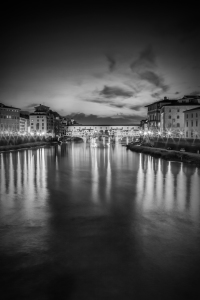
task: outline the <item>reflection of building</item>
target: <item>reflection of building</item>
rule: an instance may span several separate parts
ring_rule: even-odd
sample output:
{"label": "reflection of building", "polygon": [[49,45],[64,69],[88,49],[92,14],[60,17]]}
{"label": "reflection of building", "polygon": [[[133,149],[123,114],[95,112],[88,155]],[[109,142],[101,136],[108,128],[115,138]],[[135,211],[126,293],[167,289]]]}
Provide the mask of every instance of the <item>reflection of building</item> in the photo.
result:
{"label": "reflection of building", "polygon": [[19,108],[15,108],[11,106],[7,106],[1,103],[0,104],[0,131],[3,132],[18,132],[19,130],[19,126],[20,122],[19,117],[20,119],[20,110]]}
{"label": "reflection of building", "polygon": [[198,107],[184,111],[184,127],[185,137],[188,138],[199,138],[200,136],[200,107]]}

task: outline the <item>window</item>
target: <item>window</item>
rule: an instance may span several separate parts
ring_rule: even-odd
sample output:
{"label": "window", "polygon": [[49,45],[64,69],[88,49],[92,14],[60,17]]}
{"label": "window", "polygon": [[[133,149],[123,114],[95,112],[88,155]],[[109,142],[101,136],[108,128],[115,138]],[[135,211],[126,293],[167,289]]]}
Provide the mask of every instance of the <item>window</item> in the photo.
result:
{"label": "window", "polygon": [[193,128],[193,121],[191,121],[191,125]]}
{"label": "window", "polygon": [[188,114],[186,114],[186,118],[188,118]]}
{"label": "window", "polygon": [[188,132],[186,132],[186,137],[188,137]]}
{"label": "window", "polygon": [[196,113],[196,117],[198,117],[198,113]]}
{"label": "window", "polygon": [[193,118],[193,114],[191,114],[191,118]]}
{"label": "window", "polygon": [[177,123],[177,127],[180,127],[180,123]]}
{"label": "window", "polygon": [[196,120],[196,126],[198,126],[198,120]]}
{"label": "window", "polygon": [[186,127],[188,127],[188,122],[186,122]]}
{"label": "window", "polygon": [[191,138],[193,138],[193,131],[191,131]]}
{"label": "window", "polygon": [[168,118],[171,119],[171,115],[170,114]]}
{"label": "window", "polygon": [[177,113],[178,112],[181,110],[177,109]]}
{"label": "window", "polygon": [[169,109],[169,112],[171,112],[171,109]]}
{"label": "window", "polygon": [[177,119],[179,119],[179,115],[178,114]]}

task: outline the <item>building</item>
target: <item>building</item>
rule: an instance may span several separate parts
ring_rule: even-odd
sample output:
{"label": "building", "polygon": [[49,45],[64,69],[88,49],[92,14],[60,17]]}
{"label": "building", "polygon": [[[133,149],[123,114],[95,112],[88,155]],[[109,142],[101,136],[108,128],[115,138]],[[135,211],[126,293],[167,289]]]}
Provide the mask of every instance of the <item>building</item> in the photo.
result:
{"label": "building", "polygon": [[141,120],[140,122],[140,126],[141,130],[146,131],[148,130],[148,119],[144,119],[146,120]]}
{"label": "building", "polygon": [[0,132],[3,133],[15,133],[19,131],[20,123],[20,110],[21,109],[10,106],[7,106],[1,103],[0,104]]}
{"label": "building", "polygon": [[200,138],[200,107],[195,107],[197,108],[190,109],[183,112],[184,114],[184,133],[186,138]]}
{"label": "building", "polygon": [[77,133],[77,136],[93,134],[100,134],[119,135],[132,134],[137,136],[138,135],[139,135],[140,130],[140,126],[139,124],[129,125],[86,125],[75,124],[71,125],[68,125],[67,128],[67,133],[69,134],[76,135]]}
{"label": "building", "polygon": [[20,117],[20,125],[19,129],[20,133],[28,133],[28,123],[26,118]]}
{"label": "building", "polygon": [[160,112],[162,107],[167,104],[175,103],[178,100],[170,100],[166,97],[164,97],[164,99],[150,104],[145,106],[146,107],[148,108],[147,114],[148,124],[148,129],[160,129],[160,121],[161,123],[160,116],[161,118]]}
{"label": "building", "polygon": [[24,111],[20,111],[20,127],[19,129],[20,133],[30,133],[30,128],[29,113]]}
{"label": "building", "polygon": [[160,128],[161,132],[163,132],[169,129],[176,131],[180,131],[184,132],[184,124],[185,120],[183,112],[194,108],[200,106],[200,98],[196,97],[188,96],[184,96],[183,98],[171,103],[172,104],[167,104],[163,105],[160,111]]}
{"label": "building", "polygon": [[49,107],[39,104],[41,105],[36,106],[35,108],[35,112],[31,113],[29,119],[30,117],[30,132],[36,134],[48,134],[52,136],[56,135],[55,134],[54,125],[54,115],[50,109]]}

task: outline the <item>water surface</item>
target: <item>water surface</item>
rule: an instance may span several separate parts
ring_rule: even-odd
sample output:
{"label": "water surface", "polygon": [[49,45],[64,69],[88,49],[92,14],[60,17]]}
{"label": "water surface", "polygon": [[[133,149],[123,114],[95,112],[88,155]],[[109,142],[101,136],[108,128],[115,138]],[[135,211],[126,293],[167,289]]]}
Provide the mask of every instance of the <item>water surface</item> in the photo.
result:
{"label": "water surface", "polygon": [[88,144],[73,144],[1,153],[0,160],[0,236],[1,295],[5,299],[162,299],[197,299],[200,294],[199,285],[200,269],[200,169],[177,162],[170,162],[153,158],[147,155],[132,152],[118,144],[105,148],[90,148]]}

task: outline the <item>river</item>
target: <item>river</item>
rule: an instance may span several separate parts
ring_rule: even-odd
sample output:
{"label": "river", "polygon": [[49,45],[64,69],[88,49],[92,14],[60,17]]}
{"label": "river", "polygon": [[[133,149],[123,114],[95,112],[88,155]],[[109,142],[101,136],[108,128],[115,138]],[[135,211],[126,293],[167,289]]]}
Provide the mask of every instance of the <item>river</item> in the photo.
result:
{"label": "river", "polygon": [[197,299],[200,294],[199,282],[200,274],[200,169],[183,163],[166,161],[130,151],[118,144],[114,144],[107,148],[92,148],[87,144],[67,144],[0,153],[0,265],[1,299],[85,299],[89,300],[102,299]]}

